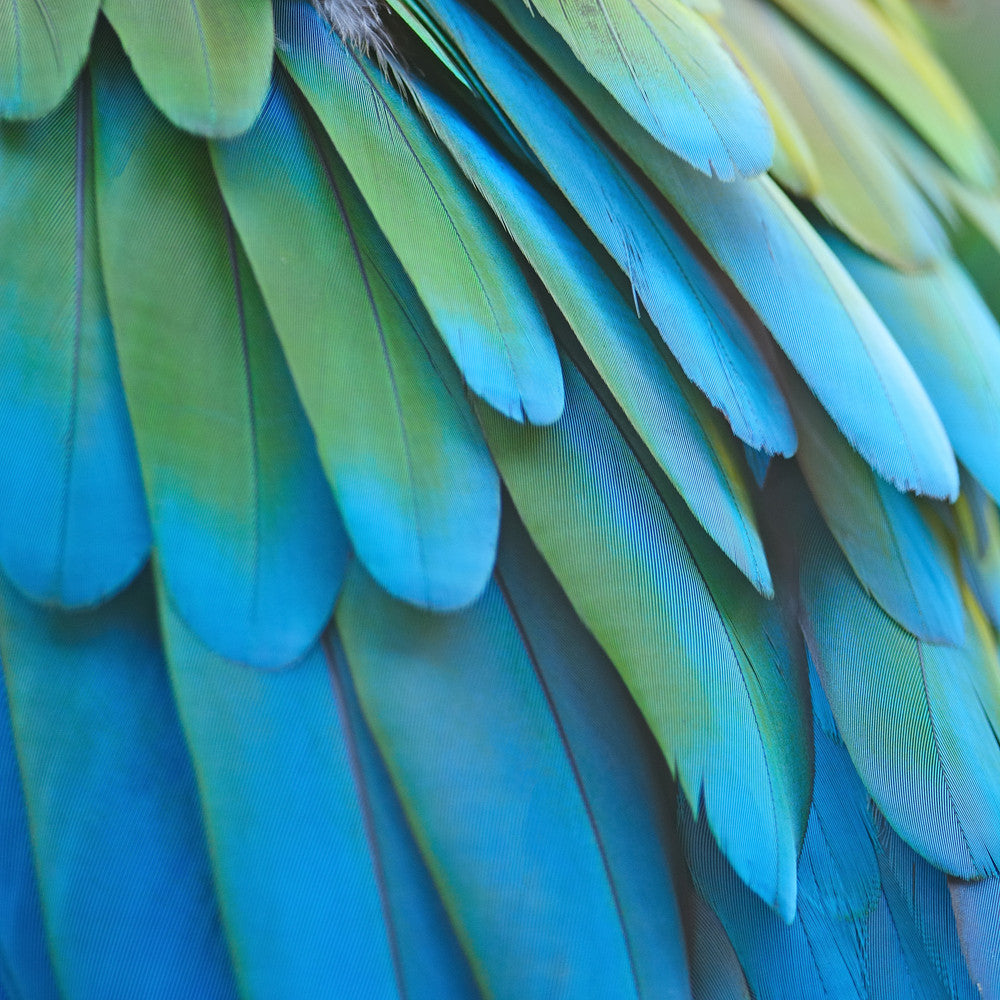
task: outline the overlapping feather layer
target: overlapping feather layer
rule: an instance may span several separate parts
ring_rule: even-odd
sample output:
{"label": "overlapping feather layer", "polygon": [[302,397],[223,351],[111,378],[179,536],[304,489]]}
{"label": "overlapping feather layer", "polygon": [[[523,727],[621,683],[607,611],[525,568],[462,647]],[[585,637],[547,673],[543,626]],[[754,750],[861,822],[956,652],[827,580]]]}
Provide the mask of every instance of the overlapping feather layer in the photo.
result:
{"label": "overlapping feather layer", "polygon": [[972,110],[932,53],[907,0],[535,0],[331,0],[160,0],[148,8],[118,0],[13,0],[0,11],[0,640],[6,694],[0,712],[0,995],[15,998],[619,998],[1000,996],[1000,660],[1000,328],[952,249],[949,231],[966,215],[1000,246],[997,155]]}

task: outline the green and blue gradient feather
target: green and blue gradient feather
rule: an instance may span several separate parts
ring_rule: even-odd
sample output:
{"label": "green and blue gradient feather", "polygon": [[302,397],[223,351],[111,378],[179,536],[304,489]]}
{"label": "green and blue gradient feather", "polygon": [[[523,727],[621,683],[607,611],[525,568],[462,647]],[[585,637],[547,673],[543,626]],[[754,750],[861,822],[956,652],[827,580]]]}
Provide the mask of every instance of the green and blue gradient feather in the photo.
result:
{"label": "green and blue gradient feather", "polygon": [[490,0],[157,0],[7,0],[0,12],[0,995],[13,1000],[236,1000],[673,1000],[1000,997],[1000,335],[989,268],[970,271],[965,217],[997,236],[997,153],[907,0]]}

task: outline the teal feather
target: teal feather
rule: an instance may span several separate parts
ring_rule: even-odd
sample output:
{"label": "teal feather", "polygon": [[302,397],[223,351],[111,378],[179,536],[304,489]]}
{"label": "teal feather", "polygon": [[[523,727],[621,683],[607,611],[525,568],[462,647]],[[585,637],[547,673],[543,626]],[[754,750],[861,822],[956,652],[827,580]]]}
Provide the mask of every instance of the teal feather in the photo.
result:
{"label": "teal feather", "polygon": [[799,893],[794,921],[786,923],[743,886],[708,834],[704,821],[695,824],[686,808],[683,826],[686,851],[697,888],[718,915],[740,959],[753,995],[761,1000],[807,997],[867,998],[866,939],[868,917],[879,899],[880,883],[875,851],[876,835],[868,813],[867,795],[837,734],[826,730],[821,707],[814,722],[816,771],[811,815],[798,865]]}
{"label": "teal feather", "polygon": [[176,130],[152,106],[123,62],[106,46],[96,61],[95,100],[97,202],[102,258],[123,379],[138,447],[160,569],[180,616],[211,646],[229,657],[265,666],[279,666],[298,658],[313,644],[332,610],[345,543],[333,499],[262,299],[217,189],[205,143]]}
{"label": "teal feather", "polygon": [[534,50],[552,66],[564,84],[667,199],[754,310],[848,440],[878,473],[902,490],[913,490],[935,497],[954,499],[958,491],[957,467],[944,427],[917,375],[873,308],[820,237],[773,181],[765,177],[719,184],[667,153],[625,115],[607,93],[588,76],[559,37],[539,18],[533,18],[521,0],[496,0]]}
{"label": "teal feather", "polygon": [[559,424],[551,428],[522,428],[480,408],[480,419],[506,485],[533,540],[583,620],[616,665],[651,728],[690,803],[704,802],[708,822],[739,874],[757,893],[787,916],[795,911],[795,860],[808,813],[811,743],[800,697],[802,678],[795,637],[786,635],[778,606],[761,599],[704,535],[665,481],[652,483],[581,375],[566,365],[567,409]]}
{"label": "teal feather", "polygon": [[970,978],[961,949],[946,876],[911,849],[889,826],[881,816],[878,828],[881,849],[878,856],[889,909],[904,942],[903,947],[910,955],[922,951],[922,961],[913,961],[914,968],[923,972],[918,996],[930,996],[934,993],[957,1000],[972,1000],[980,995]]}
{"label": "teal feather", "polygon": [[0,581],[0,646],[46,928],[61,995],[69,997],[115,997],[176,998],[178,994],[213,1000],[236,997],[215,903],[194,780],[162,657],[149,580],[144,578],[97,611],[72,613],[45,609],[24,600],[7,581]]}
{"label": "teal feather", "polygon": [[981,607],[995,628],[1000,627],[1000,511],[974,479],[964,475],[962,494],[954,508],[955,531],[963,572]]}
{"label": "teal feather", "polygon": [[5,685],[0,690],[0,841],[4,848],[0,856],[0,996],[38,1000],[58,1000],[59,994],[49,954],[49,945],[43,921],[33,852]]}
{"label": "teal feather", "polygon": [[0,125],[0,169],[4,177],[0,215],[0,434],[0,565],[16,585],[35,600],[67,606],[93,605],[123,587],[146,561],[151,538],[136,454],[120,380],[98,258],[91,134],[90,88],[86,75],[57,111],[37,122]]}
{"label": "teal feather", "polygon": [[153,3],[136,4],[130,0],[102,0],[102,9],[115,30],[147,94],[166,117],[178,127],[200,134],[218,137],[239,134],[253,123],[263,104],[269,87],[274,47],[274,31],[270,0],[242,0],[236,8],[222,0],[157,0]]}
{"label": "teal feather", "polygon": [[946,257],[933,268],[909,274],[898,272],[872,259],[841,239],[828,236],[828,241],[869,300],[873,304],[919,376],[937,410],[962,464],[978,479],[996,501],[1000,498],[1000,327],[965,271],[955,260]]}
{"label": "teal feather", "polygon": [[754,90],[706,20],[680,0],[608,0],[596,6],[583,0],[534,0],[533,13],[546,19],[560,33],[581,62],[652,137],[708,175],[729,181],[739,174],[751,176],[769,168],[775,141],[769,118]]}
{"label": "teal feather", "polygon": [[546,171],[627,276],[636,295],[688,377],[703,390],[713,404],[725,414],[738,437],[769,452],[791,454],[795,446],[794,434],[780,390],[743,317],[736,311],[682,238],[670,225],[611,150],[595,137],[539,75],[502,38],[453,0],[434,0],[433,11],[454,37]]}
{"label": "teal feather", "polygon": [[[432,998],[463,1000],[477,995],[439,903],[425,886],[428,878],[394,810],[398,811],[348,690],[350,682],[329,641],[323,640],[296,666],[281,672],[258,672],[213,654],[165,605],[163,613],[171,675],[200,790],[222,914],[243,997],[276,1000],[310,995],[377,998]],[[413,912],[413,898],[432,901]]]}
{"label": "teal feather", "polygon": [[[772,594],[771,579],[737,452],[738,446],[698,391],[693,389],[670,357],[658,349],[636,314],[601,267],[545,199],[450,107],[425,88],[418,88],[419,99],[433,126],[506,226],[558,306],[602,380],[641,439],[705,529],[762,594]],[[780,413],[775,414],[775,440],[788,435]],[[552,323],[557,333],[564,325],[558,320]]]}
{"label": "teal feather", "polygon": [[358,570],[349,579],[338,607],[337,622],[362,705],[485,996],[688,996],[688,980],[667,858],[670,834],[654,749],[612,668],[576,620],[519,529],[508,521],[495,581],[473,608],[445,617],[428,615],[387,598]]}
{"label": "teal feather", "polygon": [[876,475],[845,440],[819,404],[794,375],[786,381],[786,391],[792,404],[799,435],[797,462],[826,523],[862,584],[893,618],[920,639],[960,646],[963,636],[963,606],[952,558],[944,539],[931,528],[913,497],[902,493]]}
{"label": "teal feather", "polygon": [[995,932],[1000,923],[1000,878],[993,877],[975,882],[949,880],[949,890],[961,947],[971,979],[980,996],[992,1000],[1000,995],[1000,941]]}
{"label": "teal feather", "polygon": [[685,925],[691,968],[692,1000],[753,1000],[742,967],[723,926],[715,912],[693,888],[685,899]]}
{"label": "teal feather", "polygon": [[316,437],[318,449],[356,553],[376,579],[396,597],[437,609],[454,608],[473,601],[486,585],[495,557],[500,510],[499,481],[456,374],[405,274],[372,219],[346,169],[285,78],[279,80],[259,121],[245,137],[213,146],[213,159],[223,192],[257,274]]}
{"label": "teal feather", "polygon": [[934,645],[915,638],[890,619],[858,583],[846,561],[815,515],[804,511],[800,494],[792,506],[799,510],[784,517],[803,517],[801,584],[805,633],[841,734],[856,767],[876,803],[905,840],[936,865],[956,876],[975,877],[994,872],[1000,853],[1000,788],[991,777],[1000,766],[1000,748],[995,735],[1000,723],[1000,674],[994,641],[978,607],[965,595],[965,642],[958,648]]}
{"label": "teal feather", "polygon": [[559,418],[563,401],[556,351],[542,314],[497,224],[434,139],[422,118],[389,84],[378,70],[327,29],[308,0],[278,0],[276,7],[279,54],[324,125],[378,223],[401,262],[471,389],[508,416],[544,425]]}

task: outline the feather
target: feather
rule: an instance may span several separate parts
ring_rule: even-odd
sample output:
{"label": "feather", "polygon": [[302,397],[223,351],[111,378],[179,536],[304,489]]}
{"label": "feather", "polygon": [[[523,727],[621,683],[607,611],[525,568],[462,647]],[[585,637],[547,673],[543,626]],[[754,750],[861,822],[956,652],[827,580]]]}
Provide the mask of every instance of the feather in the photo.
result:
{"label": "feather", "polygon": [[[911,849],[883,819],[879,816],[878,831],[881,848],[878,859],[888,906],[901,937],[906,939],[904,947],[911,955],[922,949],[922,960],[912,962],[916,968],[929,965],[923,974],[923,982],[930,984],[932,976],[938,980],[936,992],[953,1000],[972,1000],[980,995],[970,979],[961,950],[946,876]],[[920,996],[934,995],[925,988]]]}
{"label": "feather", "polygon": [[125,389],[135,431],[161,571],[180,616],[212,647],[231,657],[264,666],[278,666],[300,657],[315,641],[333,607],[345,545],[335,506],[261,296],[218,193],[204,142],[177,131],[148,102],[122,60],[105,49],[96,62],[95,99],[97,203],[104,271]]}
{"label": "feather", "polygon": [[1000,924],[1000,878],[995,877],[974,882],[949,879],[949,890],[962,951],[973,983],[979,995],[987,1000],[996,1000],[1000,995],[1000,939],[995,932]]}
{"label": "feather", "polygon": [[682,824],[685,846],[695,884],[719,917],[739,957],[753,996],[762,1000],[816,997],[867,998],[866,933],[868,920],[879,899],[880,885],[875,850],[876,834],[869,817],[867,795],[836,732],[826,728],[822,692],[813,678],[814,698],[819,698],[814,726],[816,764],[813,805],[798,866],[799,880],[798,906],[794,921],[786,923],[745,888],[712,842],[702,822],[695,824],[686,808]]}
{"label": "feather", "polygon": [[43,922],[32,846],[16,751],[7,702],[6,687],[0,689],[0,843],[4,844],[0,857],[0,995],[35,1000],[58,1000],[59,995],[49,955],[49,947]]}
{"label": "feather", "polygon": [[342,664],[328,640],[316,645],[298,665],[281,672],[255,671],[214,654],[189,631],[167,605],[162,605],[168,659],[179,711],[192,754],[202,801],[222,914],[243,997],[276,1000],[310,995],[425,1000],[470,1000],[479,995],[398,812],[399,808],[352,700]]}
{"label": "feather", "polygon": [[145,577],[97,611],[71,613],[41,608],[23,599],[7,581],[0,581],[0,646],[47,931],[61,995],[69,997],[197,997],[211,1000],[235,998],[235,988],[215,905],[193,774],[178,721],[160,648],[149,581]]}
{"label": "feather", "polygon": [[1000,499],[1000,327],[962,267],[952,258],[944,259],[933,269],[911,274],[900,273],[868,257],[839,238],[828,236],[828,242],[871,302],[910,361],[941,418],[959,459],[995,499]]}
{"label": "feather", "polygon": [[603,0],[599,5],[580,0],[532,0],[530,7],[556,29],[586,68],[652,137],[704,173],[725,180],[762,173],[770,165],[774,139],[768,116],[750,85],[705,19],[678,0]]}
{"label": "feather", "polygon": [[848,440],[877,472],[901,489],[954,500],[958,490],[958,471],[948,438],[924,388],[880,318],[809,223],[770,179],[738,180],[722,186],[666,153],[629,119],[579,65],[558,36],[539,19],[517,14],[521,0],[499,0],[508,19],[516,14],[518,31],[556,70],[560,79],[665,196],[754,310]]}
{"label": "feather", "polygon": [[954,82],[923,41],[899,23],[894,23],[866,0],[776,0],[782,7],[867,81],[895,108],[958,175],[980,187],[991,188],[997,179],[997,157],[988,136]]}
{"label": "feather", "polygon": [[390,600],[357,571],[348,579],[336,619],[360,699],[446,905],[467,948],[484,995],[536,997],[615,996],[688,997],[688,978],[668,863],[669,827],[654,748],[613,670],[576,619],[520,531],[507,522],[496,579],[475,606],[449,617],[431,616]]}
{"label": "feather", "polygon": [[762,600],[704,536],[665,480],[653,485],[578,371],[566,366],[567,410],[559,424],[549,429],[520,428],[480,407],[480,419],[505,483],[532,538],[583,620],[617,667],[650,726],[690,803],[704,799],[708,822],[742,879],[786,916],[794,912],[796,855],[808,810],[810,764],[808,728],[801,718],[800,682],[795,643],[783,632],[779,609]]}
{"label": "feather", "polygon": [[787,455],[794,449],[794,438],[785,405],[768,366],[744,321],[708,273],[611,151],[587,130],[537,73],[506,43],[474,15],[451,0],[434,0],[433,11],[478,70],[490,91],[561,190],[628,277],[635,293],[688,377],[703,390],[713,404],[725,414],[737,435],[755,447]]}
{"label": "feather", "polygon": [[888,617],[858,583],[834,542],[798,494],[779,517],[801,519],[803,628],[844,742],[870,794],[896,830],[929,861],[952,874],[971,878],[994,872],[1000,853],[1000,786],[991,778],[1000,768],[1000,749],[995,734],[1000,723],[1000,678],[993,639],[975,601],[965,592],[965,643],[958,648],[929,644],[912,636]]}
{"label": "feather", "polygon": [[731,943],[716,913],[696,891],[689,890],[685,903],[685,921],[691,969],[692,1000],[753,1000],[744,973]]}
{"label": "feather", "polygon": [[101,4],[100,0],[11,0],[0,8],[0,118],[29,119],[43,116],[61,104],[67,96],[88,54],[91,36]]}
{"label": "feather", "polygon": [[926,522],[914,497],[903,494],[874,474],[840,434],[810,393],[793,374],[786,380],[786,392],[793,404],[800,444],[796,460],[825,521],[861,583],[888,614],[919,639],[960,646],[963,635],[963,604],[948,548]]}
{"label": "feather", "polygon": [[375,224],[343,164],[281,75],[262,116],[246,136],[213,146],[212,155],[222,190],[253,264],[316,436],[319,451],[355,550],[374,577],[396,597],[437,609],[454,608],[473,601],[486,585],[495,557],[500,510],[498,477],[462,391],[461,384],[404,272]]}
{"label": "feather", "polygon": [[904,171],[883,147],[880,137],[866,121],[855,82],[771,6],[756,0],[726,0],[725,30],[732,32],[752,59],[756,71],[770,79],[804,138],[817,169],[815,190],[806,192],[812,202],[834,225],[864,249],[897,266],[911,268],[928,264],[945,252],[948,245],[943,227]]}
{"label": "feather", "polygon": [[673,811],[668,798],[662,756],[615,669],[580,622],[508,502],[505,513],[496,580],[542,683],[572,760],[611,881],[640,997],[689,997],[687,964],[680,916],[675,899],[673,867],[677,862]]}
{"label": "feather", "polygon": [[242,0],[236,8],[221,0],[161,0],[138,4],[130,0],[102,0],[102,9],[115,30],[147,94],[166,117],[178,127],[200,134],[218,137],[236,135],[250,126],[258,115],[268,90],[273,59],[274,35],[270,0]]}
{"label": "feather", "polygon": [[563,401],[557,355],[543,317],[507,244],[484,206],[431,135],[425,122],[368,62],[327,29],[307,0],[279,0],[275,7],[281,59],[317,113],[396,255],[409,275],[470,388],[508,416],[544,425],[559,418]]}
{"label": "feather", "polygon": [[0,432],[0,563],[11,580],[34,600],[71,606],[95,604],[126,584],[146,560],[151,538],[134,444],[119,377],[98,258],[93,179],[89,86],[86,75],[58,110],[39,122],[0,125],[0,170],[5,178],[0,213]]}
{"label": "feather", "polygon": [[[736,444],[719,419],[664,352],[657,350],[646,329],[609,277],[549,204],[508,161],[500,156],[449,106],[423,87],[417,91],[425,113],[454,156],[481,190],[553,298],[607,388],[657,462],[708,533],[762,593],[772,594],[771,581],[749,493],[741,473]],[[556,318],[550,322],[557,333],[565,326]]]}
{"label": "feather", "polygon": [[965,481],[963,485],[963,493],[953,508],[963,573],[983,610],[995,628],[1000,627],[1000,513],[995,504],[986,498],[978,484]]}

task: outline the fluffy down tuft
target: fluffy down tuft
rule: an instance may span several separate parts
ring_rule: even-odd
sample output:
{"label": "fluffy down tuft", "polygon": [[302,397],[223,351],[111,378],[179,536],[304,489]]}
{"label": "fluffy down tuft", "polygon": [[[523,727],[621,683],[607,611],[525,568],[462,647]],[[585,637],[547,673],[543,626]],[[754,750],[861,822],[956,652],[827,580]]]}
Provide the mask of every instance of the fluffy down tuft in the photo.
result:
{"label": "fluffy down tuft", "polygon": [[382,65],[391,54],[391,44],[381,17],[379,0],[313,0],[313,4],[344,42],[366,55],[373,57]]}

